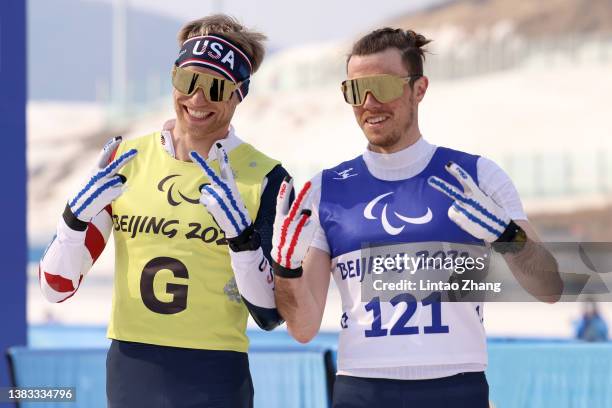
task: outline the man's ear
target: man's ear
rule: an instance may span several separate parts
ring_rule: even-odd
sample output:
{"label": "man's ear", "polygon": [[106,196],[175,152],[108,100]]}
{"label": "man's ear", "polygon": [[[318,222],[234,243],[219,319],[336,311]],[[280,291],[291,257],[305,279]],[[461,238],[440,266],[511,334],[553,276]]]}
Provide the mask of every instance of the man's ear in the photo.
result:
{"label": "man's ear", "polygon": [[428,88],[429,80],[428,82],[428,77],[424,76],[423,76],[418,79],[417,79],[413,85],[414,93],[417,101],[420,102],[424,97]]}
{"label": "man's ear", "polygon": [[227,102],[234,103],[236,107],[237,106],[241,103],[241,101],[238,95],[238,91],[234,91],[231,96],[229,101]]}

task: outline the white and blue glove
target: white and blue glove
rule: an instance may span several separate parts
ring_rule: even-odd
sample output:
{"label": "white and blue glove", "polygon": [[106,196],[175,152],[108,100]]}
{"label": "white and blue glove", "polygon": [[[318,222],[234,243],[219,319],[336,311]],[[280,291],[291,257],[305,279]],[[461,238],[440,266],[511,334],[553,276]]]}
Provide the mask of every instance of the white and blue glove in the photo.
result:
{"label": "white and blue glove", "polygon": [[448,217],[464,230],[473,236],[489,243],[495,242],[506,232],[512,221],[504,209],[497,204],[482,191],[466,171],[454,162],[449,162],[446,166],[446,170],[457,179],[463,188],[463,192],[447,182],[435,176],[430,176],[428,180],[429,185],[446,195],[454,201],[448,211]]}
{"label": "white and blue glove", "polygon": [[131,149],[109,163],[111,157],[122,140],[121,136],[117,136],[106,143],[98,158],[97,165],[93,171],[91,177],[79,191],[76,195],[69,199],[63,217],[69,227],[78,230],[85,230],[87,223],[105,208],[109,204],[123,193],[123,189],[126,179],[123,175],[118,174],[118,171],[137,155],[136,149]]}
{"label": "white and blue glove", "polygon": [[226,151],[221,144],[217,142],[213,147],[220,167],[220,173],[219,177],[206,161],[196,151],[191,151],[190,154],[193,162],[198,164],[210,180],[210,184],[205,184],[201,190],[200,203],[202,203],[215,220],[224,233],[229,243],[233,239],[248,233],[249,237],[244,237],[246,242],[252,233],[252,222],[238,190]]}
{"label": "white and blue glove", "polygon": [[239,192],[229,161],[227,153],[218,141],[212,148],[219,163],[220,172],[218,176],[203,157],[194,151],[189,152],[193,162],[199,165],[211,182],[201,187],[201,195],[199,200],[205,207],[224,233],[230,250],[229,254],[236,284],[242,300],[249,310],[250,314],[260,327],[269,331],[283,322],[276,309],[273,275],[270,266],[261,249],[261,237],[255,229],[246,207]]}

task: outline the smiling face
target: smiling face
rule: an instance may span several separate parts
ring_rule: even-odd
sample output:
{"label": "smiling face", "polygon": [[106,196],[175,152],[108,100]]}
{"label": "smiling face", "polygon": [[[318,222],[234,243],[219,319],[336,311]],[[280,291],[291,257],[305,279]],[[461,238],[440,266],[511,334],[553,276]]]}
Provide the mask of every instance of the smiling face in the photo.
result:
{"label": "smiling face", "polygon": [[[412,84],[405,84],[402,96],[397,99],[387,103],[381,103],[369,92],[362,106],[353,106],[355,117],[369,142],[370,149],[377,152],[391,153],[407,147],[417,141],[420,136],[420,132],[418,128],[418,104],[423,99],[428,85],[427,77],[421,77]],[[396,48],[388,48],[380,52],[366,55],[352,55],[348,63],[347,72],[349,79],[384,74],[406,77],[411,74],[403,62],[400,51]]]}
{"label": "smiling face", "polygon": [[[184,132],[197,139],[209,139],[216,140],[224,137],[228,130],[232,118],[240,99],[234,94],[228,102],[211,102],[207,100],[201,89],[197,89],[195,93],[190,96],[182,94],[175,89],[173,89],[174,106],[176,114],[176,126]],[[207,73],[216,76],[220,74],[208,69],[194,66],[186,67],[186,69],[199,72]]]}

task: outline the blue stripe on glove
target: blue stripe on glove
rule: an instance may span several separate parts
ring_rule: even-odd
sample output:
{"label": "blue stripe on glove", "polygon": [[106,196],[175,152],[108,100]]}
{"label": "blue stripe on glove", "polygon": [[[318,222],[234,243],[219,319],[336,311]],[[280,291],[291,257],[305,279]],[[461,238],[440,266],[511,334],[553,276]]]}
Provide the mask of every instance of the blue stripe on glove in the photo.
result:
{"label": "blue stripe on glove", "polygon": [[[105,183],[92,193],[83,203],[77,210],[72,212],[77,218],[81,213],[84,210],[101,194],[105,191],[114,186],[122,183],[122,179],[118,176]],[[71,208],[72,210],[72,205]]]}
{"label": "blue stripe on glove", "polygon": [[[239,216],[244,229],[250,225],[247,221],[243,213],[239,208],[232,192],[228,185],[220,179],[201,156],[197,152],[193,151],[190,154],[193,160],[195,160],[206,173],[210,177],[211,181],[220,186],[227,196],[233,209],[237,212]],[[215,192],[215,198],[221,203],[221,199]],[[232,216],[231,222],[234,226],[235,221]],[[235,226],[237,231],[240,231],[237,224]],[[211,191],[209,188],[205,191]]]}
{"label": "blue stripe on glove", "polygon": [[458,204],[454,203],[452,206],[455,210],[465,215],[468,219],[477,224],[489,232],[495,235],[499,235],[504,232],[502,230],[500,231],[493,228]]}
{"label": "blue stripe on glove", "polygon": [[225,203],[221,197],[215,192],[213,188],[208,185],[204,185],[202,189],[209,193],[218,203],[220,207],[224,212],[227,218],[231,223],[234,228],[235,228],[236,234],[240,234],[241,230],[230,210]]}
{"label": "blue stripe on glove", "polygon": [[122,165],[122,163],[133,156],[137,153],[136,149],[132,149],[122,154],[122,155],[118,158],[112,162],[106,167],[102,170],[94,175],[82,190],[78,193],[74,199],[69,202],[69,206],[72,208],[76,203],[97,181],[106,176]]}
{"label": "blue stripe on glove", "polygon": [[[448,187],[447,183],[441,180],[434,176],[430,176],[428,180],[429,184],[434,184],[437,186],[453,198],[465,204],[470,206],[479,211],[484,215],[500,226],[504,229],[508,226],[504,221],[492,214],[475,200],[468,198],[458,193],[452,189]],[[500,232],[494,232],[498,234]]]}

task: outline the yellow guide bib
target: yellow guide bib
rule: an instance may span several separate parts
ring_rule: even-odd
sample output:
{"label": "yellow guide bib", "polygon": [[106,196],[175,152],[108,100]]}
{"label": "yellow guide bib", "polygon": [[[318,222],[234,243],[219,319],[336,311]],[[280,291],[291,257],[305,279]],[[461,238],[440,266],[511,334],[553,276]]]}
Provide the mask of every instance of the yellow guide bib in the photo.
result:
{"label": "yellow guide bib", "polygon": [[[138,149],[138,155],[119,172],[127,177],[127,189],[112,205],[113,229],[115,245],[115,266],[112,314],[107,335],[114,339],[175,347],[246,352],[249,345],[245,332],[248,313],[239,296],[230,262],[229,251],[222,232],[199,200],[199,186],[210,181],[197,164],[177,160],[170,156],[160,144],[160,132],[143,137],[122,142],[115,157],[132,148]],[[259,206],[263,179],[278,162],[267,157],[248,144],[243,143],[228,153],[240,194],[252,220],[256,218]],[[218,161],[208,163],[219,174]]]}

